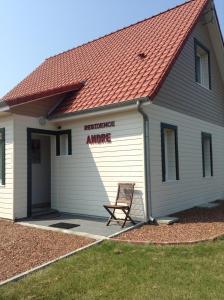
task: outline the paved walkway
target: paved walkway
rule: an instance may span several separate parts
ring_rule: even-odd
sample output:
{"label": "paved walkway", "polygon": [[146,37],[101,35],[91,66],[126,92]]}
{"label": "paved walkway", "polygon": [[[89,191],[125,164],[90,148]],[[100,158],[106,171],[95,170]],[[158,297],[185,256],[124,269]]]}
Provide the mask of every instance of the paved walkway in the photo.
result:
{"label": "paved walkway", "polygon": [[81,216],[79,215],[65,214],[61,214],[57,216],[51,215],[33,219],[25,220],[19,223],[26,225],[37,227],[48,227],[48,229],[54,229],[61,230],[56,227],[51,226],[60,223],[65,223],[78,225],[79,226],[68,229],[60,229],[65,232],[65,231],[74,233],[98,239],[102,238],[109,237],[115,234],[123,231],[132,226],[132,224],[127,224],[124,229],[119,225],[113,221],[109,226],[106,226],[106,219],[102,219],[98,218]]}

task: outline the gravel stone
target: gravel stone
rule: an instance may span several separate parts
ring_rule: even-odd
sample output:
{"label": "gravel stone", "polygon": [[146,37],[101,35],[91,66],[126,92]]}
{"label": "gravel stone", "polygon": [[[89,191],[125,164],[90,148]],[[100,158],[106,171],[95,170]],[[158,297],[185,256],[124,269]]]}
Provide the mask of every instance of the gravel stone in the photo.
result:
{"label": "gravel stone", "polygon": [[196,242],[202,240],[208,240],[218,236],[224,235],[224,205],[223,201],[218,201],[219,205],[217,207],[209,208],[201,208],[197,207],[171,215],[179,218],[179,222],[171,225],[143,225],[142,227],[131,230],[121,234],[115,238],[121,240],[140,241],[147,241],[153,243],[171,243],[169,244]]}
{"label": "gravel stone", "polygon": [[57,232],[37,229],[24,226],[8,221],[0,219],[0,282],[11,277],[54,259],[88,244],[95,241],[94,240],[79,236]]}

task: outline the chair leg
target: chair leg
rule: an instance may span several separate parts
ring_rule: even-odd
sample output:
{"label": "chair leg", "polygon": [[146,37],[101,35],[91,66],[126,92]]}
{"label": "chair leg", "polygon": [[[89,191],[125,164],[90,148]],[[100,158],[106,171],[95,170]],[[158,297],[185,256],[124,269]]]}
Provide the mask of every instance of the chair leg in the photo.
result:
{"label": "chair leg", "polygon": [[[114,208],[112,212],[107,206],[104,206],[105,210],[106,209],[110,216],[108,219],[106,226],[109,226],[110,222],[114,219],[118,224],[120,222],[118,221],[123,219],[116,219],[118,218],[115,215],[116,208],[115,210]],[[125,215],[124,221],[122,225],[122,227],[123,229],[126,223],[128,219],[129,220],[135,225],[136,224],[132,218],[131,218],[129,214],[130,214],[130,209],[118,208],[116,209],[122,210],[122,211]]]}
{"label": "chair leg", "polygon": [[123,229],[127,221],[127,217],[128,219],[127,214],[122,225],[122,227]]}
{"label": "chair leg", "polygon": [[109,216],[106,226],[109,226],[110,223],[112,218],[110,217]]}
{"label": "chair leg", "polygon": [[117,222],[117,219],[114,214],[115,213],[115,209],[114,208],[112,213],[109,208],[105,206],[104,207],[110,215],[110,216],[107,222],[106,226],[110,226],[109,225],[112,219],[115,219]]}
{"label": "chair leg", "polygon": [[135,225],[136,223],[130,216],[129,214],[128,216],[129,220]]}
{"label": "chair leg", "polygon": [[125,218],[123,224],[122,223],[122,227],[123,229],[128,219],[129,211],[129,210],[122,209],[123,213],[125,214]]}
{"label": "chair leg", "polygon": [[132,218],[131,218],[129,214],[130,212],[130,210],[128,210],[122,209],[122,210],[125,215],[124,224],[123,222],[122,229],[124,227],[127,221],[128,220],[129,220],[135,225],[136,224]]}
{"label": "chair leg", "polygon": [[[109,225],[112,219],[112,216],[109,216],[106,226],[110,226]],[[109,210],[107,209],[106,207],[107,211]]]}

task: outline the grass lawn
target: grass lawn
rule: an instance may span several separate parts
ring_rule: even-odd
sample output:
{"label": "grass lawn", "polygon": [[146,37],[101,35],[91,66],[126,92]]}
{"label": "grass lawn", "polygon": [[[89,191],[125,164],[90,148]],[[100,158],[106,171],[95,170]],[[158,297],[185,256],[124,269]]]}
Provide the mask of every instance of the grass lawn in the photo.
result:
{"label": "grass lawn", "polygon": [[0,299],[75,299],[79,300],[86,299],[166,299],[217,299],[224,299],[224,240],[218,240],[220,241],[197,244],[192,246],[163,246],[131,245],[112,242],[105,242],[80,253],[72,257],[63,260],[16,283],[13,283],[0,288]]}

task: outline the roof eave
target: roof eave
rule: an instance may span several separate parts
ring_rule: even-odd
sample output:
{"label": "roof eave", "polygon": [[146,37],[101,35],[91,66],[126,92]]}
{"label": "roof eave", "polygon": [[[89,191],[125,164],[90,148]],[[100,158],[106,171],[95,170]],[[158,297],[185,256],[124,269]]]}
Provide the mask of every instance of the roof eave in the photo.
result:
{"label": "roof eave", "polygon": [[0,107],[0,112],[7,112],[11,109],[10,108],[8,105],[5,104],[1,106]]}
{"label": "roof eave", "polygon": [[4,98],[3,96],[3,103],[5,103],[10,107],[14,107],[20,105],[22,105],[28,102],[30,103],[36,101],[41,100],[45,98],[56,96],[62,94],[80,90],[83,86],[85,82],[84,81],[80,81],[73,84],[70,84],[66,86],[59,87],[52,89],[44,91],[38,92],[40,93],[26,95],[14,98],[7,98],[7,96]]}
{"label": "roof eave", "polygon": [[0,102],[0,112],[6,112],[10,110],[10,107],[4,102]]}
{"label": "roof eave", "polygon": [[57,121],[69,120],[74,118],[79,117],[90,115],[97,113],[105,113],[108,109],[108,112],[112,112],[116,111],[123,110],[123,111],[128,110],[136,105],[138,101],[143,102],[149,102],[150,98],[147,96],[143,97],[133,99],[126,101],[111,104],[93,108],[78,111],[67,113],[61,113],[54,115],[49,116],[48,119],[49,120],[53,122]]}

